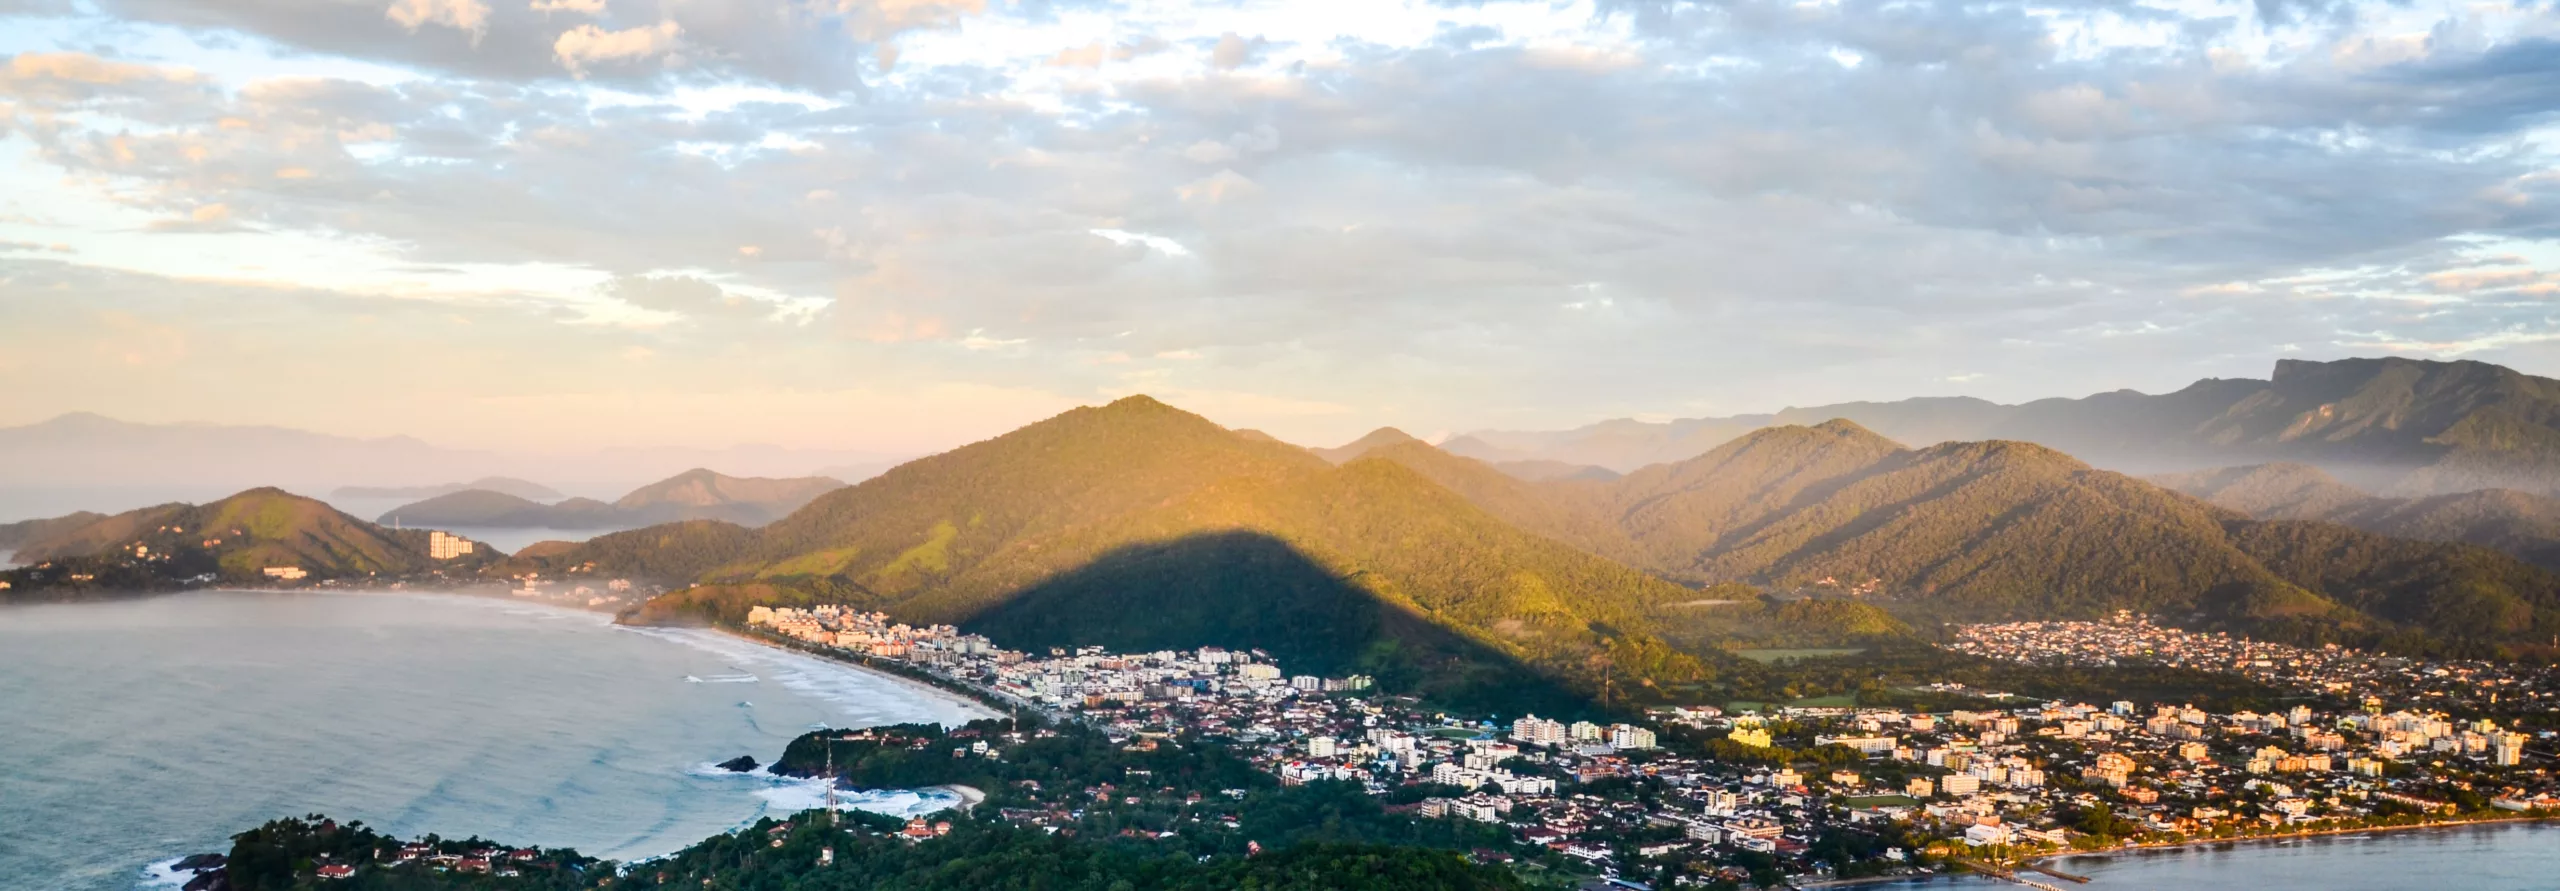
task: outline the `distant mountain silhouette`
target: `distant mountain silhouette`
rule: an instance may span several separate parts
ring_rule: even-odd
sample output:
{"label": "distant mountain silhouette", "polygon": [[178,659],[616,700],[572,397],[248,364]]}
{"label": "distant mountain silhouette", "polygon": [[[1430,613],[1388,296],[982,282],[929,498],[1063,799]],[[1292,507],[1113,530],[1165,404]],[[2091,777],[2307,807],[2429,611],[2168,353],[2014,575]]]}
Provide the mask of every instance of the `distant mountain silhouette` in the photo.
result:
{"label": "distant mountain silhouette", "polygon": [[2013,406],[1966,398],[1933,398],[1796,408],[1770,414],[1649,423],[1622,419],[1556,432],[1480,431],[1450,440],[1448,451],[1489,461],[1551,460],[1631,472],[1647,465],[1685,460],[1761,427],[1809,424],[1840,417],[1911,445],[1998,439],[2036,442],[2100,466],[2128,473],[2156,473],[2286,461],[2315,466],[2352,484],[2390,495],[2422,496],[2504,487],[2542,495],[2560,494],[2560,382],[2485,363],[2378,358],[2321,362],[2282,360],[2269,380],[2207,380],[2158,396],[2123,390],[2076,399],[2047,399]]}

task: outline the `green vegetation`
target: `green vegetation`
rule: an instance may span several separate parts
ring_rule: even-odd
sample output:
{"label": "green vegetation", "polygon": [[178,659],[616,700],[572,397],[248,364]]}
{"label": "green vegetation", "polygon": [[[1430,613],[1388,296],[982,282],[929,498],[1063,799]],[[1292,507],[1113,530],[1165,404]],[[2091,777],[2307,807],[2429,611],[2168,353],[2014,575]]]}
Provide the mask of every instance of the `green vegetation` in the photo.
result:
{"label": "green vegetation", "polygon": [[18,559],[32,564],[0,574],[10,587],[0,591],[0,600],[55,600],[172,590],[200,583],[266,584],[265,568],[295,566],[313,580],[442,574],[468,578],[502,556],[483,546],[463,557],[438,562],[428,556],[429,531],[387,529],[340,513],[322,502],[263,487],[205,505],[165,505],[119,514],[56,533],[20,548]]}
{"label": "green vegetation", "polygon": [[2399,538],[2472,544],[2500,551],[2539,566],[2560,569],[2560,498],[2505,489],[2491,489],[2411,499],[2374,497],[2303,464],[2265,464],[2154,477],[2154,482],[2262,520],[2317,520]]}
{"label": "green vegetation", "polygon": [[998,438],[901,466],[874,480],[830,494],[756,535],[745,554],[702,574],[708,585],[652,603],[633,620],[734,619],[760,597],[841,602],[885,610],[907,621],[956,623],[1014,646],[1093,644],[1137,648],[1212,644],[1264,648],[1292,666],[1326,673],[1360,671],[1455,702],[1566,687],[1592,693],[1603,680],[1634,690],[1713,677],[1712,664],[1667,645],[1654,629],[1659,606],[1691,595],[1678,586],[1504,522],[1402,465],[1370,457],[1337,467],[1294,447],[1236,433],[1139,396],[1062,415]]}
{"label": "green vegetation", "polygon": [[718,520],[689,520],[604,535],[582,543],[543,543],[531,546],[492,571],[497,574],[512,575],[530,571],[551,575],[575,571],[673,581],[688,580],[736,558],[754,539],[754,530]]}
{"label": "green vegetation", "polygon": [[[1462,853],[1479,848],[1532,857],[1543,852],[1517,847],[1500,827],[1464,821],[1418,819],[1392,812],[1356,784],[1328,782],[1286,787],[1219,746],[1189,739],[1129,746],[1081,725],[1049,728],[982,720],[958,729],[913,725],[809,734],[793,741],[774,769],[811,776],[832,758],[840,777],[855,785],[909,787],[958,782],[978,786],[991,795],[971,813],[942,815],[948,834],[918,842],[895,837],[904,821],[857,813],[830,819],[815,811],[704,840],[673,855],[620,870],[562,850],[505,856],[520,878],[393,863],[398,844],[357,826],[339,827],[318,818],[278,821],[235,837],[229,879],[241,891],[342,887],[364,889],[560,888],[605,886],[618,888],[853,889],[1093,889],[1505,889],[1526,887],[1517,872],[1473,863]],[[432,851],[466,854],[496,848],[484,842],[429,840]],[[322,880],[315,871],[326,862],[358,865],[351,879]],[[972,746],[991,744],[1003,758],[966,757]],[[1036,826],[995,819],[1007,812]]]}

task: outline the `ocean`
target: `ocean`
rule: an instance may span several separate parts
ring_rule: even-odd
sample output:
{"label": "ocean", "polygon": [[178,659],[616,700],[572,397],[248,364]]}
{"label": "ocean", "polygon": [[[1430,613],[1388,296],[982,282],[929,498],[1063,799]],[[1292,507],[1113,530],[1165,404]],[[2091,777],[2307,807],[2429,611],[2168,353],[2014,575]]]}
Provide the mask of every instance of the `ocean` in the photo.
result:
{"label": "ocean", "polygon": [[[2410,891],[2415,888],[2472,891],[2560,891],[2560,825],[2548,823],[2507,823],[2464,827],[2429,828],[2287,840],[2244,842],[2066,858],[2050,864],[2059,870],[2090,878],[2086,885],[2038,876],[2027,876],[2060,887],[2096,891],[2170,889],[2244,889],[2248,891]],[[1907,886],[1954,889],[2019,889],[2025,886],[1978,877]]]}
{"label": "ocean", "polygon": [[[904,681],[699,630],[617,628],[603,615],[483,598],[433,594],[207,592],[115,603],[0,607],[0,889],[126,890],[168,879],[154,867],[189,853],[228,850],[227,836],[272,818],[322,812],[408,837],[427,833],[569,848],[622,860],[660,855],[759,818],[819,806],[821,786],[762,774],[735,775],[710,765],[743,754],[768,763],[791,738],[814,727],[965,720],[987,714],[981,707]],[[856,802],[880,813],[922,813],[954,803],[944,794],[883,790]]]}

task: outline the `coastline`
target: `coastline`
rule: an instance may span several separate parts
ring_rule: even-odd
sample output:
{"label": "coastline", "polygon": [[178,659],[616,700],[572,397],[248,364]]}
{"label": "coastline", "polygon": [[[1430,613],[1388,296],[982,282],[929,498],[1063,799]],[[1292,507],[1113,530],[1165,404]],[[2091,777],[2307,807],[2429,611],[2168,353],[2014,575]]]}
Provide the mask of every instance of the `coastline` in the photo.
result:
{"label": "coastline", "polygon": [[716,625],[700,626],[737,640],[779,651],[793,653],[852,668],[908,687],[990,718],[1003,718],[1009,713],[1010,708],[1001,708],[976,691],[956,686],[937,683],[895,672],[886,671],[864,663],[808,648],[786,645],[778,641]]}
{"label": "coastline", "polygon": [[2081,857],[2104,858],[2122,855],[2220,845],[2236,845],[2337,836],[2394,833],[2418,830],[2435,830],[2522,823],[2560,823],[2560,816],[2521,816],[2467,820],[2453,820],[2389,826],[2321,829],[2287,833],[2138,844],[2092,851],[2065,851],[2025,858],[2022,863],[2045,864],[2064,859]]}

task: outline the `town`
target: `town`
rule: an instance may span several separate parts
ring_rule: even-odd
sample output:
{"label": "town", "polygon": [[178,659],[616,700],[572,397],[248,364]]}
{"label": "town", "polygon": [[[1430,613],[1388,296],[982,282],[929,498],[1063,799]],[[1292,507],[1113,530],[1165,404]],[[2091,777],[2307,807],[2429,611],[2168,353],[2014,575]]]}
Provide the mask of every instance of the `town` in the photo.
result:
{"label": "town", "polygon": [[[1002,704],[1153,746],[1153,739],[1218,740],[1285,784],[1346,780],[1378,796],[1427,786],[1435,793],[1412,804],[1415,814],[1498,826],[1515,841],[1629,885],[1782,882],[1804,885],[1966,868],[2011,876],[2013,866],[2047,853],[2560,812],[2547,729],[2532,733],[2395,700],[2455,699],[2414,680],[2407,666],[2386,671],[2343,650],[2303,651],[2154,627],[2130,616],[2099,630],[2069,623],[1972,627],[1956,648],[2006,658],[2073,649],[2078,659],[2172,651],[2190,662],[2291,672],[2317,670],[2323,701],[2353,706],[2213,714],[2178,703],[2026,703],[1987,695],[1981,709],[1657,707],[1639,720],[1568,722],[1522,714],[1506,721],[1449,715],[1404,697],[1377,695],[1369,678],[1291,675],[1261,651],[1215,649],[1110,654],[1098,648],[1013,652],[952,627],[892,623],[884,614],[833,606],[753,609],[749,629],[838,655],[912,670]],[[2498,674],[2500,695],[2534,701],[2552,690],[2529,675]],[[2417,667],[2415,677],[2455,677],[2461,669]],[[1025,821],[1050,819],[1047,811],[1022,810]]]}

